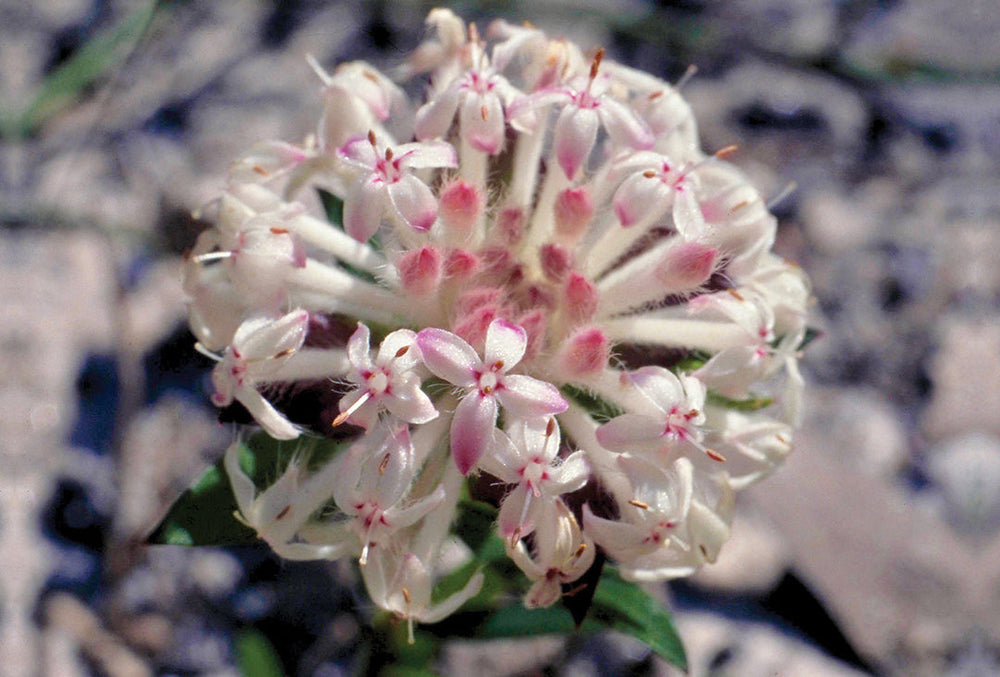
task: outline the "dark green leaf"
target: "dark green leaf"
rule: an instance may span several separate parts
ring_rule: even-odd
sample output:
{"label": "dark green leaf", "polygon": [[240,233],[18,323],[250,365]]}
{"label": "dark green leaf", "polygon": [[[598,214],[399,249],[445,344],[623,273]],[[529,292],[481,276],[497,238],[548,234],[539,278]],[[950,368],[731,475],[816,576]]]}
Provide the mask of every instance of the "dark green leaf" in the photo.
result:
{"label": "dark green leaf", "polygon": [[283,677],[284,672],[277,654],[273,647],[263,634],[253,629],[240,634],[236,641],[236,653],[241,677]]}
{"label": "dark green leaf", "polygon": [[596,590],[592,610],[592,618],[609,627],[629,635],[643,642],[662,658],[686,672],[688,668],[686,653],[681,639],[674,626],[670,614],[662,608],[660,603],[637,586],[622,579],[613,569],[606,567]]}
{"label": "dark green leaf", "polygon": [[341,228],[343,227],[343,210],[344,202],[339,198],[330,192],[322,188],[317,188],[317,193],[325,213],[329,222]]}

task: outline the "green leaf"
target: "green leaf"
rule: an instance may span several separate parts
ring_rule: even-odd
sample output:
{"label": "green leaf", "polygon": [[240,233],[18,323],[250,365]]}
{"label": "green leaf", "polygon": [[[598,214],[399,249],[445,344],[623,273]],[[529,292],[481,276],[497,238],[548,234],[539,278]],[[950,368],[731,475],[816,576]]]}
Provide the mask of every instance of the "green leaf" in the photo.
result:
{"label": "green leaf", "polygon": [[147,29],[160,3],[154,0],[140,4],[115,27],[92,38],[58,68],[45,78],[41,88],[29,105],[20,115],[11,129],[4,130],[5,134],[14,134],[26,136],[77,98],[84,89],[98,79],[105,76],[112,67],[125,58]]}
{"label": "green leaf", "polygon": [[[177,499],[161,522],[146,539],[148,544],[165,544],[190,546],[251,544],[257,542],[256,532],[236,518],[238,507],[221,459],[205,471],[200,478]],[[272,439],[266,433],[257,432],[240,445],[240,465],[257,487],[263,489],[273,483],[285,470],[294,457],[308,455],[307,470],[314,471],[327,462],[345,442],[310,438],[289,443]]]}
{"label": "green leaf", "polygon": [[613,569],[606,567],[595,592],[591,617],[606,626],[629,635],[643,642],[662,658],[686,672],[688,668],[686,653],[681,639],[674,626],[671,616],[660,603],[636,585],[622,579]]}
{"label": "green leaf", "polygon": [[774,401],[774,397],[762,396],[753,396],[743,399],[735,399],[729,398],[712,391],[708,391],[706,398],[707,402],[714,405],[725,408],[740,411],[756,411],[770,406]]}
{"label": "green leaf", "polygon": [[322,188],[317,188],[317,193],[327,218],[330,223],[342,228],[343,226],[343,214],[344,202],[332,193]]}
{"label": "green leaf", "polygon": [[236,653],[241,677],[284,677],[284,672],[277,654],[273,647],[263,634],[255,630],[249,630],[241,633],[236,640]]}
{"label": "green leaf", "polygon": [[560,389],[562,394],[584,408],[598,421],[609,420],[624,413],[618,406],[584,389],[573,386],[565,383]]}

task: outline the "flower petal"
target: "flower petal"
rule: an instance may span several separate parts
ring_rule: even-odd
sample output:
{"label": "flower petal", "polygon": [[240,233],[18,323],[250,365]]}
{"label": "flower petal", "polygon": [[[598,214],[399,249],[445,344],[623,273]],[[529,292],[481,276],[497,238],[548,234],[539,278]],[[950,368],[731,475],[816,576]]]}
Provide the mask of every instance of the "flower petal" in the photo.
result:
{"label": "flower petal", "polygon": [[527,344],[527,335],[525,329],[499,318],[489,324],[486,335],[483,364],[491,367],[501,361],[500,371],[505,372],[520,362],[524,355]]}
{"label": "flower petal", "polygon": [[416,114],[415,131],[415,137],[420,141],[446,136],[451,126],[459,103],[460,94],[456,83],[430,100],[419,109]]}
{"label": "flower petal", "polygon": [[497,403],[493,397],[483,395],[477,390],[469,393],[457,406],[452,422],[450,437],[452,455],[459,471],[466,476],[475,466],[492,441],[497,414]]}
{"label": "flower petal", "polygon": [[387,186],[387,192],[391,203],[401,218],[413,229],[421,232],[425,232],[430,229],[437,217],[438,204],[430,188],[414,175],[406,174]]}
{"label": "flower petal", "polygon": [[627,178],[616,191],[612,201],[615,214],[623,227],[630,227],[638,224],[643,227],[657,221],[668,209],[672,196],[669,187],[656,177],[647,177],[642,173],[636,173]]}
{"label": "flower petal", "polygon": [[387,198],[384,183],[372,175],[352,187],[345,201],[343,215],[345,231],[358,242],[367,242],[378,229],[381,223],[385,210]]}
{"label": "flower petal", "polygon": [[382,400],[386,408],[395,417],[412,424],[422,424],[436,418],[439,414],[429,397],[419,388],[419,382],[414,379],[415,383],[406,387],[398,388],[393,395],[385,396]]}
{"label": "flower petal", "polygon": [[376,358],[375,363],[380,366],[391,366],[394,373],[401,373],[413,369],[421,360],[419,350],[416,346],[416,333],[407,329],[402,329],[391,332],[383,339]]}
{"label": "flower petal", "polygon": [[406,143],[395,148],[396,154],[403,166],[414,169],[443,167],[452,168],[456,167],[458,163],[457,153],[451,144],[442,140],[429,140],[429,141]]}
{"label": "flower petal", "polygon": [[370,332],[367,326],[359,322],[357,328],[352,334],[348,340],[347,345],[347,352],[348,358],[353,368],[360,372],[373,369],[373,365],[369,355],[370,343]]}
{"label": "flower petal", "polygon": [[628,451],[631,446],[637,443],[647,442],[659,439],[664,432],[665,425],[662,419],[632,413],[628,413],[614,418],[598,427],[595,433],[600,444],[607,449],[615,451]]}
{"label": "flower petal", "polygon": [[554,133],[554,147],[558,163],[562,168],[568,178],[573,179],[578,169],[587,159],[595,143],[599,124],[598,114],[593,109],[583,109],[573,105],[567,105],[561,112],[557,121]]}
{"label": "flower petal", "polygon": [[476,370],[482,368],[482,363],[475,351],[467,342],[450,332],[435,328],[428,328],[420,331],[417,335],[416,342],[426,366],[437,376],[455,385],[462,387],[471,387],[476,384]]}
{"label": "flower petal", "polygon": [[661,367],[655,366],[646,366],[629,373],[628,378],[655,407],[665,413],[669,411],[674,405],[681,404],[685,401],[684,392],[681,382],[673,373]]}
{"label": "flower petal", "polygon": [[503,144],[505,123],[503,109],[499,97],[494,94],[476,96],[469,93],[465,98],[460,111],[460,132],[462,136],[475,149],[491,155],[499,152]]}
{"label": "flower petal", "polygon": [[615,144],[625,145],[638,150],[647,150],[653,147],[655,138],[649,126],[625,104],[609,97],[602,97],[598,109],[598,114],[605,129]]}
{"label": "flower petal", "polygon": [[524,375],[505,375],[502,382],[503,387],[496,390],[496,395],[505,410],[512,415],[520,417],[534,417],[551,415],[561,413],[567,409],[569,405],[555,386],[547,382]]}
{"label": "flower petal", "polygon": [[235,398],[246,408],[256,421],[270,435],[276,439],[283,440],[297,439],[300,434],[300,430],[267,401],[259,392],[249,387],[239,387],[235,393]]}

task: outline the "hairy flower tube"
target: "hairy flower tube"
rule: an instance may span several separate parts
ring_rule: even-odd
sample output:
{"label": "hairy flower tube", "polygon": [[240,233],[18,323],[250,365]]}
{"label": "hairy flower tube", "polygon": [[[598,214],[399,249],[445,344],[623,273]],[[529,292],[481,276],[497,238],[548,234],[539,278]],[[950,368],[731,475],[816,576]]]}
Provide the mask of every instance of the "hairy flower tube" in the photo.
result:
{"label": "hairy flower tube", "polygon": [[575,589],[588,569],[613,561],[627,580],[648,581],[686,575],[716,558],[728,536],[735,492],[775,471],[789,451],[802,391],[797,354],[805,340],[809,283],[800,269],[772,253],[777,221],[741,171],[725,159],[733,149],[707,154],[700,149],[691,110],[676,87],[534,28],[495,21],[484,33],[441,8],[428,17],[429,37],[395,76],[411,81],[426,77],[422,98],[411,101],[397,82],[366,63],[345,63],[329,73],[312,58],[324,107],[315,132],[301,144],[263,142],[234,163],[211,220],[185,264],[191,326],[202,351],[216,359],[213,402],[283,440],[320,436],[345,440],[341,451],[316,470],[296,461],[271,487],[255,487],[231,451],[225,463],[243,521],[283,557],[357,559],[374,603],[410,622],[437,622],[478,592],[482,576],[474,576],[450,598],[431,604],[431,587],[441,573],[439,557],[462,499],[489,501],[498,509],[496,530],[511,561],[525,573],[526,606],[549,606]]}

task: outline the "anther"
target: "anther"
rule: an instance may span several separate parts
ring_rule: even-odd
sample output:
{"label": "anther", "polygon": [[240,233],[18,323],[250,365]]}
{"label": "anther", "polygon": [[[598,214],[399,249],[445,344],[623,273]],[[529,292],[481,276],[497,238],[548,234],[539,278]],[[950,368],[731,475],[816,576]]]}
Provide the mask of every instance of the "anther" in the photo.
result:
{"label": "anther", "polygon": [[502,369],[504,365],[504,364],[503,360],[497,360],[492,366],[492,370],[494,371],[498,371]]}
{"label": "anther", "polygon": [[705,451],[709,458],[715,461],[720,462],[725,462],[726,458],[718,452],[710,448],[706,448]]}
{"label": "anther", "polygon": [[385,153],[385,158],[386,162],[390,162],[391,161],[393,157],[393,153],[391,148],[386,148]]}
{"label": "anther", "polygon": [[379,474],[384,474],[390,459],[390,454],[386,453],[378,467]]}
{"label": "anther", "polygon": [[394,358],[399,358],[406,354],[410,348],[410,345],[406,345],[402,347],[395,353]]}
{"label": "anther", "polygon": [[604,48],[602,47],[597,50],[593,59],[590,72],[590,80],[592,81],[596,78],[600,64],[603,58],[604,52]]}
{"label": "anther", "polygon": [[368,133],[368,140],[370,144],[374,147],[376,146],[376,137],[374,132],[375,131],[370,129]]}
{"label": "anther", "polygon": [[548,437],[552,435],[556,427],[556,423],[555,419],[550,417],[547,424],[545,435]]}
{"label": "anther", "polygon": [[645,178],[653,178],[658,174],[653,170],[646,170],[646,171],[642,173]]}
{"label": "anther", "polygon": [[481,108],[481,117],[484,121],[488,119],[488,110],[486,105],[482,105]]}
{"label": "anther", "polygon": [[271,233],[277,235],[282,235],[287,234],[290,232],[288,229],[279,227],[271,227],[270,230]]}
{"label": "anther", "polygon": [[648,97],[649,100],[654,100],[663,96],[665,92],[662,90],[658,90],[658,91],[651,93]]}
{"label": "anther", "polygon": [[629,504],[644,510],[648,509],[649,505],[647,503],[640,501],[636,499],[629,500]]}
{"label": "anther", "polygon": [[406,587],[402,587],[401,591],[405,600],[407,604],[411,604],[411,597],[410,593]]}
{"label": "anther", "polygon": [[740,301],[746,301],[745,297],[738,291],[735,289],[731,288],[726,291],[735,298]]}
{"label": "anther", "polygon": [[720,159],[724,159],[733,155],[738,151],[738,146],[734,144],[731,144],[720,149],[714,153],[714,157]]}
{"label": "anther", "polygon": [[267,176],[269,172],[265,169],[259,165],[254,165],[252,168],[253,171],[263,176]]}
{"label": "anther", "polygon": [[575,560],[582,556],[587,549],[586,543],[581,543],[578,547],[573,556]]}
{"label": "anther", "polygon": [[275,520],[281,520],[289,514],[291,510],[291,505],[288,505],[281,510],[275,517]]}
{"label": "anther", "polygon": [[377,76],[372,72],[368,70],[364,70],[362,73],[363,77],[364,77],[377,84],[378,80]]}
{"label": "anther", "polygon": [[290,355],[295,352],[295,348],[288,348],[281,351],[271,356],[270,355],[270,359],[279,359]]}

